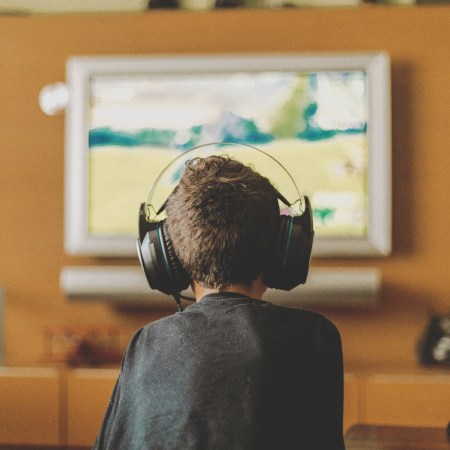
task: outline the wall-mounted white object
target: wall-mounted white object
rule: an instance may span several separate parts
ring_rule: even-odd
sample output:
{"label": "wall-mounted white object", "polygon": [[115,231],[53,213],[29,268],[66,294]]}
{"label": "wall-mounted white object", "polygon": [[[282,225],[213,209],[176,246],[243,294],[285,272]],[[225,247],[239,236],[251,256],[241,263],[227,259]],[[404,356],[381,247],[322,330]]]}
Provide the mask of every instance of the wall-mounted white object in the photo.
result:
{"label": "wall-mounted white object", "polygon": [[40,92],[39,97],[39,105],[42,111],[47,115],[51,116],[64,113],[70,102],[70,88],[66,83],[58,82],[57,83],[49,84],[43,87]]}
{"label": "wall-mounted white object", "polygon": [[[264,300],[286,306],[299,307],[345,309],[349,308],[366,309],[372,309],[378,304],[381,288],[381,276],[378,270],[374,268],[311,268],[307,283],[288,292],[269,289],[264,296]],[[61,288],[70,300],[104,300],[116,305],[142,306],[159,308],[172,306],[174,302],[171,297],[149,288],[142,270],[139,266],[73,266],[64,268],[61,273],[60,282]],[[192,292],[188,290],[185,294],[192,297]]]}

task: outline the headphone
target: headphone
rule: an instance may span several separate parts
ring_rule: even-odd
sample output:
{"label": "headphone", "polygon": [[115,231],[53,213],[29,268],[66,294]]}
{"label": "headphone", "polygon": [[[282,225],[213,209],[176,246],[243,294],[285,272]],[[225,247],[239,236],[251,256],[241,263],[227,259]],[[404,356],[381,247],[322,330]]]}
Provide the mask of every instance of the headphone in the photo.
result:
{"label": "headphone", "polygon": [[[269,265],[263,274],[264,282],[268,287],[287,291],[306,282],[308,273],[314,236],[312,212],[309,198],[304,196],[304,210],[302,214],[294,216],[280,215],[278,235],[272,256],[269,259]],[[174,250],[172,242],[167,229],[166,220],[157,221],[147,220],[147,203],[142,203],[139,212],[139,236],[137,240],[137,251],[140,263],[151,288],[173,296],[181,312],[180,298],[192,299],[181,295],[181,291],[187,289],[192,281],[182,266]],[[293,206],[277,191],[277,197],[288,207]],[[158,211],[157,216],[165,210],[166,200]],[[292,181],[292,177],[283,167]]]}

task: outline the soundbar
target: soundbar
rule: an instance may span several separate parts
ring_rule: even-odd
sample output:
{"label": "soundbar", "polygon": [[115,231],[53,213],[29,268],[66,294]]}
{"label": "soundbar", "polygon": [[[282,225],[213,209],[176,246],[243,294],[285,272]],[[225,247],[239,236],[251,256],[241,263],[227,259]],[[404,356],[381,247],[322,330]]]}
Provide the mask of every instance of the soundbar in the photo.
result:
{"label": "soundbar", "polygon": [[[374,268],[311,268],[309,274],[307,283],[288,291],[269,289],[264,296],[264,300],[280,305],[293,307],[347,309],[374,309],[379,301],[381,289],[381,275],[378,269]],[[173,298],[149,288],[142,270],[139,266],[69,266],[62,269],[60,276],[60,287],[69,300],[104,300],[120,306],[139,306],[161,308],[173,306]],[[193,296],[192,291],[188,290],[183,293],[187,296]]]}

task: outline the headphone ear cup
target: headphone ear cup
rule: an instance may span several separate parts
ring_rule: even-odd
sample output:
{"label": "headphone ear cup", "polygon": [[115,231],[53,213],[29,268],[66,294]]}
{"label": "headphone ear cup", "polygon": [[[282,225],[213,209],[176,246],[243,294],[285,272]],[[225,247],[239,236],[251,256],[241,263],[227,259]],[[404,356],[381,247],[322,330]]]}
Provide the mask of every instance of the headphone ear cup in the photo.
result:
{"label": "headphone ear cup", "polygon": [[165,255],[167,263],[168,271],[170,277],[173,284],[176,289],[176,292],[180,292],[188,287],[190,283],[190,278],[182,266],[175,252],[170,236],[168,232],[167,227],[165,220],[161,222],[161,223],[159,228],[161,232],[162,239],[165,249]]}
{"label": "headphone ear cup", "polygon": [[287,238],[289,226],[289,216],[282,215],[280,218],[279,227],[275,244],[268,266],[264,274],[264,280],[266,285],[270,288],[278,288],[280,276],[282,271],[284,256],[286,252],[287,244]]}
{"label": "headphone ear cup", "polygon": [[137,250],[140,262],[146,276],[148,282],[151,288],[162,292],[169,295],[177,294],[188,287],[190,282],[190,278],[182,267],[174,251],[170,237],[165,227],[165,221],[155,223],[151,223],[142,239],[138,239],[137,246]]}
{"label": "headphone ear cup", "polygon": [[309,199],[305,196],[306,207],[305,212],[300,216],[291,217],[289,216],[280,216],[280,221],[278,238],[275,246],[271,264],[269,264],[269,268],[264,276],[264,281],[268,287],[288,291],[297,286],[306,282],[310,263],[314,233],[312,223],[312,214]]}

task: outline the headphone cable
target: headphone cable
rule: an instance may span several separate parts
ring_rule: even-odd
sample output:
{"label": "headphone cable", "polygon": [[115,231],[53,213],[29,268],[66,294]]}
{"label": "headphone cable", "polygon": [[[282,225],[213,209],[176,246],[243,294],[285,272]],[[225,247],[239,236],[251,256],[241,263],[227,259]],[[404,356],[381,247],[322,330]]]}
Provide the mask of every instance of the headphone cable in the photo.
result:
{"label": "headphone cable", "polygon": [[183,312],[183,309],[180,298],[181,297],[180,293],[177,292],[173,294],[175,301],[177,305],[178,312]]}

